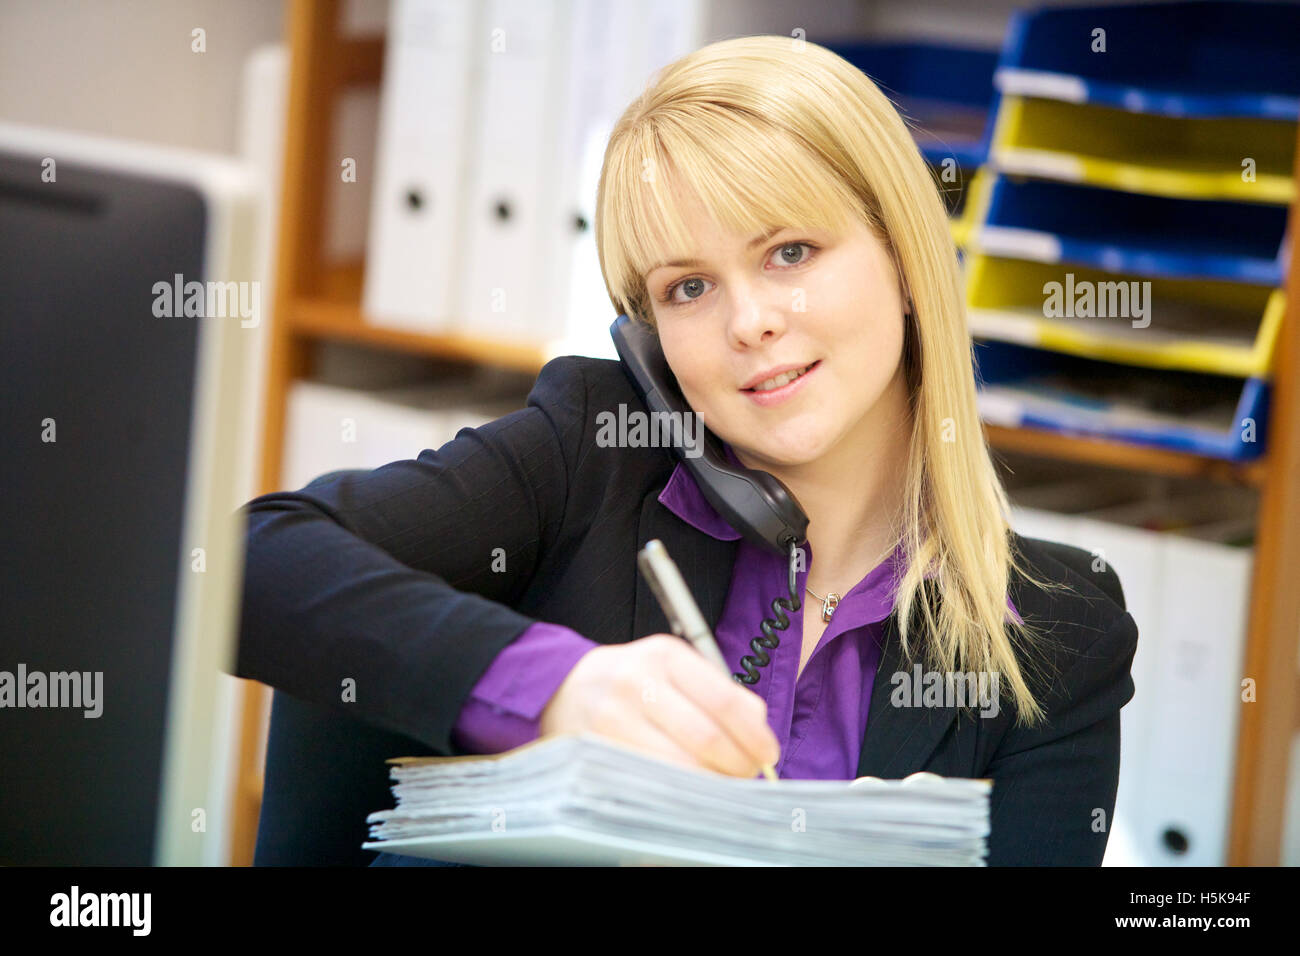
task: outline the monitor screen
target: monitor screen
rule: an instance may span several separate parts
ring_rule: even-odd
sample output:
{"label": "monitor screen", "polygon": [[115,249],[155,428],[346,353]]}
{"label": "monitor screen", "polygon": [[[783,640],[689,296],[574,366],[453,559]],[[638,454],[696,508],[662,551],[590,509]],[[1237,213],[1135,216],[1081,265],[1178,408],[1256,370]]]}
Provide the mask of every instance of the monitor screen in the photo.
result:
{"label": "monitor screen", "polygon": [[[0,865],[148,865],[158,861],[169,723],[169,694],[185,627],[181,610],[185,588],[214,586],[228,595],[230,580],[205,581],[206,542],[187,540],[187,507],[219,512],[226,506],[196,501],[212,484],[195,473],[194,449],[212,425],[200,406],[202,323],[219,319],[187,313],[176,285],[211,279],[211,199],[199,184],[70,155],[53,145],[49,156],[9,147],[0,135],[0,321],[3,331],[6,455],[0,511],[0,568],[6,593],[0,643],[0,814]],[[229,578],[220,560],[214,577]]]}

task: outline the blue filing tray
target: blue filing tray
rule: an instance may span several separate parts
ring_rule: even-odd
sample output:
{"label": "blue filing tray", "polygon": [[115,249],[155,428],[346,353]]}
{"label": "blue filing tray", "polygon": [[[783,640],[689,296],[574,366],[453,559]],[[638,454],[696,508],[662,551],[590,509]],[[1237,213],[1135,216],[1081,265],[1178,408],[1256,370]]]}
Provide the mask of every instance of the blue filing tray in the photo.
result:
{"label": "blue filing tray", "polygon": [[[975,342],[974,352],[980,389],[981,411],[986,421],[1014,427],[1039,428],[1066,434],[1103,438],[1236,461],[1249,461],[1262,455],[1266,436],[1269,386],[1258,378],[1233,379],[1195,373],[1165,371],[1153,377],[1144,370],[1041,350],[1011,343],[982,339]],[[1121,421],[1117,415],[1108,419],[1108,404],[1085,392],[1060,394],[1018,407],[1003,395],[997,402],[997,412],[991,412],[990,393],[984,386],[1008,387],[1036,393],[1033,380],[1057,372],[1095,387],[1098,382],[1108,382],[1121,391],[1172,386],[1189,395],[1216,395],[1219,401],[1231,401],[1235,388],[1240,387],[1231,422],[1225,430],[1181,420],[1157,425]],[[1240,422],[1247,418],[1255,420],[1254,441],[1244,441]],[[1170,416],[1186,416],[1190,409],[1175,402],[1159,409]]]}
{"label": "blue filing tray", "polygon": [[1026,179],[1004,175],[994,178],[986,218],[977,228],[976,243],[989,254],[1055,262],[1079,263],[1108,271],[1158,277],[1218,279],[1276,286],[1283,283],[1282,244],[1288,209],[1284,206],[1160,197],[1044,180]]}
{"label": "blue filing tray", "polygon": [[971,170],[983,163],[987,155],[995,96],[993,77],[998,60],[998,51],[915,42],[886,43],[864,42],[837,42],[824,45],[869,75],[910,121],[925,159],[935,166],[952,157],[960,169]]}
{"label": "blue filing tray", "polygon": [[[1192,117],[1251,117],[1290,120],[1300,119],[1300,5],[1292,3],[1220,2],[1184,2],[1044,9],[1017,12],[1012,18],[994,83],[1002,93],[1099,104],[1139,112]],[[1092,52],[1093,30],[1105,29],[1106,52]]]}

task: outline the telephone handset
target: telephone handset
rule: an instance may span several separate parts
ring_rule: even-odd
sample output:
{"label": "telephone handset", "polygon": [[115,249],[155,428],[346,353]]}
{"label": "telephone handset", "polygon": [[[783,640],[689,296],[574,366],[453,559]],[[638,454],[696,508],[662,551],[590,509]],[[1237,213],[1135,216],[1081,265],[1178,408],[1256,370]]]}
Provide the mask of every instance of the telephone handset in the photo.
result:
{"label": "telephone handset", "polygon": [[[781,481],[766,472],[740,467],[727,460],[720,440],[706,426],[700,429],[703,447],[689,455],[684,447],[674,446],[675,453],[688,468],[707,501],[743,538],[760,547],[789,557],[788,599],[777,597],[771,603],[774,619],[764,619],[760,625],[762,635],[749,642],[755,654],[741,659],[745,674],[732,674],[735,680],[752,686],[760,676],[756,668],[766,666],[771,661],[766,651],[780,645],[775,630],[786,630],[790,623],[785,611],[799,611],[802,605],[796,583],[796,549],[805,542],[809,520],[788,488]],[[695,415],[679,390],[655,332],[645,325],[620,314],[609,329],[626,373],[650,412]],[[683,418],[680,436],[691,434]]]}

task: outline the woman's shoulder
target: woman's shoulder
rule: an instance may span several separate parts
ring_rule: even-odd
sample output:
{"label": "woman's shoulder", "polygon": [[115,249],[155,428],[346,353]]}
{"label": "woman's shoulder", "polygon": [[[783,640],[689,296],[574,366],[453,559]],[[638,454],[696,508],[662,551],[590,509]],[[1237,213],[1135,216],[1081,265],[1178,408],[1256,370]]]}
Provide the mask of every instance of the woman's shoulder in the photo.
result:
{"label": "woman's shoulder", "polygon": [[[1002,758],[1014,759],[1019,773],[1051,773],[1064,762],[1089,760],[1088,753],[1098,755],[1091,770],[1105,774],[1105,761],[1118,762],[1119,711],[1135,694],[1131,669],[1138,638],[1136,624],[1124,606],[1117,573],[1084,549],[1015,535],[1027,573],[1056,587],[1043,589],[1017,575],[1012,590],[1013,602],[1030,629],[1030,640],[1017,643],[1016,654],[1029,688],[1046,720],[1029,726],[1020,726],[1014,701],[1000,712],[986,741],[987,766],[996,767]],[[1077,786],[1082,779],[1060,780],[1060,785]],[[1038,760],[1024,755],[1039,750]]]}
{"label": "woman's shoulder", "polygon": [[670,448],[641,439],[653,430],[634,427],[637,417],[646,415],[646,407],[620,361],[585,356],[567,355],[551,359],[542,368],[527,399],[528,406],[538,409],[549,418],[571,467],[571,480],[590,479],[603,487],[616,479],[642,485],[667,476],[676,461]]}
{"label": "woman's shoulder", "polygon": [[1010,587],[1011,601],[1030,631],[1028,642],[1018,643],[1017,652],[1027,683],[1047,714],[1049,725],[1034,732],[1053,738],[1107,718],[1134,696],[1134,686],[1130,671],[1138,640],[1137,624],[1127,610],[1118,571],[1102,555],[1062,543],[1013,535],[1025,572],[1050,586],[1042,588],[1017,572]]}
{"label": "woman's shoulder", "polygon": [[1011,600],[1018,614],[1035,631],[1052,639],[1052,643],[1070,652],[1082,654],[1108,640],[1120,648],[1130,648],[1136,645],[1137,632],[1135,623],[1127,610],[1119,569],[1111,566],[1104,556],[1073,545],[1012,534],[1020,562],[1029,575],[1050,585],[1044,589],[1021,574],[1014,575],[1010,588]]}
{"label": "woman's shoulder", "polygon": [[[579,441],[593,433],[592,425],[606,412],[618,415],[620,407],[626,411],[645,409],[620,361],[575,355],[563,355],[549,360],[541,369],[528,396],[527,405],[538,408],[549,417],[561,433],[561,438]],[[583,430],[578,434],[570,434],[578,429]]]}
{"label": "woman's shoulder", "polygon": [[530,404],[549,405],[581,399],[607,406],[610,400],[640,402],[620,361],[579,355],[564,355],[550,359],[540,370],[529,398]]}

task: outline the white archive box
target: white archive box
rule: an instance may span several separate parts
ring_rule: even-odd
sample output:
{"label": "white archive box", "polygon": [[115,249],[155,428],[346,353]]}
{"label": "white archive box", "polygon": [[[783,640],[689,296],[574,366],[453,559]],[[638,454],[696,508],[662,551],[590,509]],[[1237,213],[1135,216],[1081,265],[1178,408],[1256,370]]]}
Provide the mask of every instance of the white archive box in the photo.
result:
{"label": "white archive box", "polygon": [[454,438],[462,427],[477,427],[525,406],[526,392],[511,393],[491,384],[439,383],[366,390],[347,388],[302,379],[291,386],[288,402],[283,477],[284,488],[298,489],[323,474],[340,469],[373,469],[395,461],[416,458],[424,449],[436,449]]}
{"label": "white archive box", "polygon": [[[1244,545],[1253,533],[1255,500],[1251,491],[1226,487],[1208,493],[1155,496],[1068,513],[1021,506],[1023,500],[1050,501],[1064,508],[1090,500],[1078,481],[1068,481],[1069,493],[1047,488],[1027,489],[1014,496],[1013,525],[1020,534],[1072,544],[1091,553],[1098,566],[1111,565],[1119,576],[1129,612],[1137,623],[1139,639],[1132,670],[1136,695],[1121,711],[1121,775],[1105,865],[1224,865],[1231,796],[1253,548]],[[1093,498],[1111,497],[1104,486]]]}

